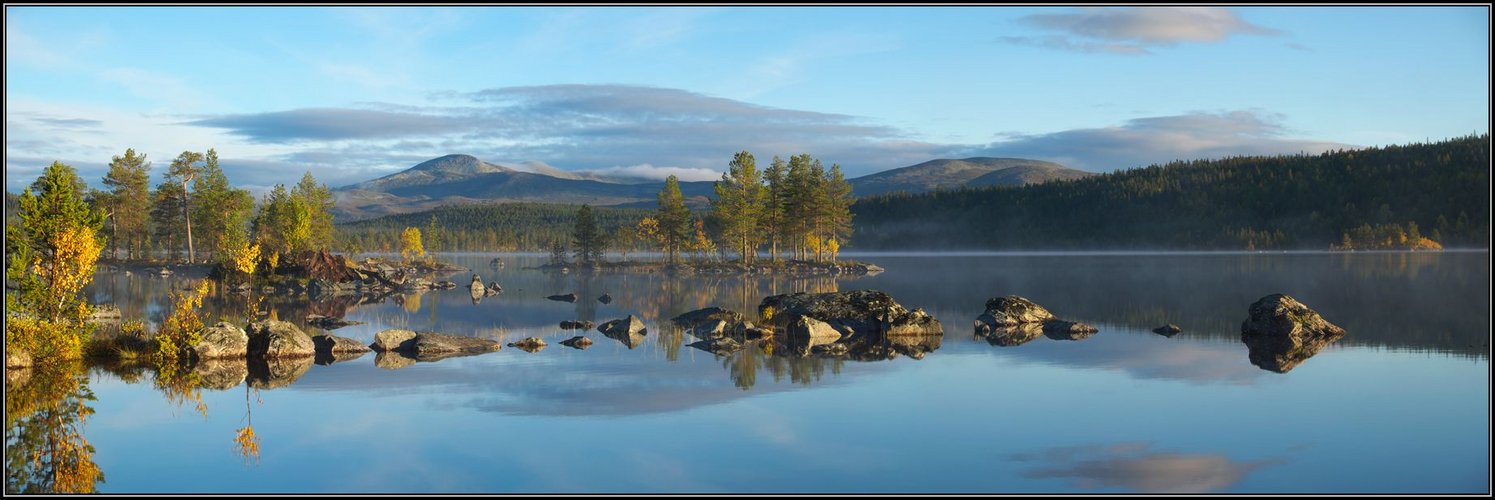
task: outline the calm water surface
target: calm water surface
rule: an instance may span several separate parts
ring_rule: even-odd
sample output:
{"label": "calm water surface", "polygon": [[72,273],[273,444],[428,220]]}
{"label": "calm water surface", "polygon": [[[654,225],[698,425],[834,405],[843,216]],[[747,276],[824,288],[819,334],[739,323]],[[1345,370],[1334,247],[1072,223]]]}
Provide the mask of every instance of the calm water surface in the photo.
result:
{"label": "calm water surface", "polygon": [[[1486,493],[1490,490],[1489,254],[1473,253],[862,256],[888,269],[880,275],[849,279],[671,278],[655,275],[559,275],[524,269],[543,257],[504,255],[505,268],[489,268],[490,255],[443,256],[503,285],[505,293],[473,303],[464,287],[367,303],[272,300],[260,306],[287,320],[315,312],[366,322],[332,332],[366,342],[388,327],[512,340],[538,335],[551,345],[535,354],[508,347],[499,352],[416,364],[369,355],[325,365],[306,364],[199,391],[204,408],[155,386],[152,372],[91,369],[92,413],[79,427],[103,476],[100,492],[909,492],[1003,493],[1056,492]],[[922,307],[944,323],[947,332],[933,353],[875,361],[803,358],[753,347],[723,358],[688,346],[697,339],[669,327],[668,317],[712,304],[753,314],[767,294],[863,289],[885,290],[907,307]],[[1271,292],[1291,294],[1349,332],[1345,338],[1285,374],[1253,367],[1238,334],[1250,303]],[[971,326],[987,298],[1010,294],[1026,296],[1062,317],[1095,325],[1101,332],[1080,341],[1045,338],[1006,348],[973,336]],[[95,301],[118,303],[128,316],[161,319],[167,287],[182,288],[186,281],[102,273],[88,292]],[[645,319],[649,334],[634,348],[591,331],[592,348],[577,351],[557,343],[578,333],[557,328],[562,319],[605,321],[632,313]],[[208,317],[243,315],[244,299],[210,299]],[[257,458],[234,439],[251,426],[260,445]],[[1149,330],[1168,322],[1184,332],[1170,339]],[[574,292],[582,298],[575,304],[546,300],[545,296]]]}

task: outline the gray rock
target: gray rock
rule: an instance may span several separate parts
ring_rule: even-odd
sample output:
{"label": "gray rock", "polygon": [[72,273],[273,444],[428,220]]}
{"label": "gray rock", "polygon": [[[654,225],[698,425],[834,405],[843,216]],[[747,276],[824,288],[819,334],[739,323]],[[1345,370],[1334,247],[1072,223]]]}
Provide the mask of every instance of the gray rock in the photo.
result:
{"label": "gray rock", "polygon": [[561,329],[574,330],[590,330],[596,325],[591,321],[578,320],[576,321],[566,320],[568,321],[561,321],[559,325]]}
{"label": "gray rock", "polygon": [[1181,332],[1181,328],[1176,325],[1170,323],[1156,328],[1152,330],[1153,332],[1167,337],[1171,337]]}
{"label": "gray rock", "polygon": [[825,342],[834,342],[842,338],[843,333],[825,322],[806,316],[800,316],[797,322],[789,326],[787,332],[789,339],[808,339]]}
{"label": "gray rock", "polygon": [[614,334],[625,335],[646,334],[646,328],[643,322],[635,316],[630,314],[627,318],[613,320],[604,323],[598,327],[598,331],[611,337]]}
{"label": "gray rock", "polygon": [[689,333],[696,337],[709,340],[726,336],[729,330],[729,326],[726,321],[718,320],[711,320],[697,324],[689,330]]}
{"label": "gray rock", "polygon": [[600,296],[597,299],[600,303],[605,304],[610,304],[613,299],[609,294],[605,293]]}
{"label": "gray rock", "polygon": [[524,339],[507,344],[510,347],[514,347],[531,353],[536,352],[544,348],[548,345],[545,341],[537,337],[528,337]]}
{"label": "gray rock", "polygon": [[315,354],[315,346],[310,337],[292,323],[275,320],[262,320],[250,324],[247,330],[248,336],[248,353],[249,357],[278,358],[289,358],[310,357]]}
{"label": "gray rock", "polygon": [[193,349],[197,359],[203,359],[242,358],[247,356],[249,349],[249,337],[245,330],[226,322],[220,322],[204,329],[203,337]]}
{"label": "gray rock", "polygon": [[1082,323],[1055,319],[1044,322],[1042,328],[1044,335],[1052,339],[1059,340],[1080,340],[1088,337],[1092,334],[1097,332],[1097,329],[1086,324]]}
{"label": "gray rock", "polygon": [[730,335],[734,338],[740,341],[760,339],[773,336],[773,331],[768,329],[756,327],[753,323],[747,321],[743,321],[735,324],[731,328]]}
{"label": "gray rock", "polygon": [[1251,305],[1248,310],[1249,318],[1242,323],[1242,342],[1248,346],[1250,363],[1263,369],[1280,373],[1286,373],[1327,346],[1341,339],[1346,333],[1344,329],[1325,320],[1316,312],[1289,296],[1281,294],[1274,294],[1263,297]]}
{"label": "gray rock", "polygon": [[548,296],[547,299],[551,300],[569,302],[574,302],[578,299],[575,293],[568,293],[570,294]]}
{"label": "gray rock", "polygon": [[561,341],[560,344],[577,349],[585,349],[593,344],[593,341],[586,337],[582,336],[575,336],[569,339]]}
{"label": "gray rock", "polygon": [[1040,323],[1057,318],[1051,312],[1027,299],[1013,294],[1008,296],[991,298],[986,303],[986,310],[979,319],[987,323],[992,327],[1001,326],[1010,326],[1028,323]]}
{"label": "gray rock", "polygon": [[453,353],[482,353],[500,350],[502,346],[499,342],[481,338],[433,333],[419,333],[415,337],[412,350],[417,356],[418,360],[422,354],[435,355]]}
{"label": "gray rock", "polygon": [[788,327],[798,322],[799,317],[809,317],[829,324],[837,328],[848,327],[856,334],[873,336],[894,335],[942,335],[943,331],[940,322],[918,308],[910,312],[885,293],[874,290],[857,290],[835,293],[799,293],[766,297],[759,305],[759,314],[764,320],[777,327]]}
{"label": "gray rock", "polygon": [[715,321],[723,321],[729,324],[734,324],[743,320],[742,314],[733,311],[727,310],[717,307],[709,307],[684,313],[671,319],[673,323],[684,328],[693,328],[699,325]]}
{"label": "gray rock", "polygon": [[381,352],[390,351],[407,351],[413,349],[413,343],[417,334],[413,331],[400,329],[389,329],[376,333],[374,342],[370,346],[373,350]]}
{"label": "gray rock", "polygon": [[319,335],[312,338],[316,351],[320,354],[359,353],[364,353],[369,352],[371,348],[354,339],[327,335]]}

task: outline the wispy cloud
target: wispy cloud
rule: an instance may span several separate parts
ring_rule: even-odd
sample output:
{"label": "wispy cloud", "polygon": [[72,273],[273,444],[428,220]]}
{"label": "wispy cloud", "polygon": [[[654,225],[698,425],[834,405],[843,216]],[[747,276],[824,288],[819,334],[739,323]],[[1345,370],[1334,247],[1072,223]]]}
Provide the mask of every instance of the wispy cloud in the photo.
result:
{"label": "wispy cloud", "polygon": [[1019,157],[1054,161],[1076,168],[1094,171],[1104,171],[1135,167],[1181,159],[1212,158],[1240,155],[1264,155],[1305,153],[1314,154],[1333,149],[1351,147],[1340,143],[1289,138],[1281,116],[1257,110],[1238,110],[1213,113],[1204,112],[1133,119],[1117,126],[1067,130],[1052,133],[1014,136],[978,149],[983,155]]}
{"label": "wispy cloud", "polygon": [[1024,473],[1025,477],[1038,479],[1053,478],[1068,479],[1076,487],[1087,489],[1118,488],[1140,493],[1205,493],[1222,491],[1241,481],[1246,475],[1261,467],[1285,463],[1281,458],[1253,461],[1236,461],[1223,454],[1189,454],[1152,451],[1150,443],[1117,443],[1119,444],[1056,448],[1033,453],[1014,454],[1011,459],[1022,462],[1047,462],[1047,466],[1035,468]]}
{"label": "wispy cloud", "polygon": [[1173,46],[1182,43],[1207,43],[1218,42],[1234,35],[1278,35],[1281,31],[1256,25],[1243,20],[1231,10],[1221,7],[1089,7],[1058,14],[1033,14],[1020,19],[1027,24],[1061,34],[1038,37],[1002,37],[1005,42],[1057,49],[1120,54],[1148,54],[1152,48]]}

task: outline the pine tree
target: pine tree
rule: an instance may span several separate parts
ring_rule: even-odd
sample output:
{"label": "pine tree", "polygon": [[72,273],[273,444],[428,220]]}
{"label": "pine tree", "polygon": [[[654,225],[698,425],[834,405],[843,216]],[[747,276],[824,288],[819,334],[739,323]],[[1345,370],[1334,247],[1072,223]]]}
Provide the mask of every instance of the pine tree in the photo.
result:
{"label": "pine tree", "polygon": [[779,257],[778,244],[784,224],[784,215],[787,193],[787,189],[785,179],[787,166],[781,158],[774,156],[770,167],[764,171],[765,190],[763,208],[760,220],[761,230],[770,240],[770,248],[771,260],[776,263]]}
{"label": "pine tree", "polygon": [[151,202],[148,173],[150,164],[146,160],[146,155],[137,155],[133,149],[128,149],[123,156],[114,156],[102,183],[110,189],[108,210],[111,226],[111,246],[123,245],[129,259],[142,258],[145,254],[144,241],[146,237],[149,210]]}
{"label": "pine tree", "polygon": [[103,247],[98,234],[104,222],[103,214],[86,203],[81,192],[83,184],[73,168],[55,161],[31,187],[18,198],[17,223],[6,227],[7,279],[15,281],[16,293],[6,293],[6,343],[9,348],[23,349],[39,357],[77,358],[89,332],[84,320],[89,314],[87,303],[78,293],[92,279],[95,263]]}
{"label": "pine tree", "polygon": [[723,240],[737,250],[743,263],[749,263],[756,252],[758,231],[766,198],[764,190],[755,165],[754,157],[747,151],[738,152],[729,164],[729,171],[714,185],[717,198],[712,204],[712,216],[721,224]]}
{"label": "pine tree", "polygon": [[584,204],[577,212],[573,233],[573,243],[575,250],[575,255],[579,263],[586,265],[601,263],[605,244],[604,236],[598,228],[590,206]]}
{"label": "pine tree", "polygon": [[197,163],[205,160],[201,153],[185,151],[172,161],[167,177],[181,184],[181,215],[185,225],[188,262],[195,262],[195,258],[190,211],[190,198],[188,194],[188,183],[192,181],[197,177],[199,169]]}
{"label": "pine tree", "polygon": [[[318,183],[308,170],[303,176],[299,183],[292,188],[291,196],[305,207],[309,221],[307,249],[318,250],[329,248],[332,244],[334,231],[332,211],[335,205],[334,197],[326,185]],[[434,239],[435,235],[433,231],[428,230],[427,237]]]}
{"label": "pine tree", "polygon": [[664,187],[657,197],[659,206],[657,218],[660,235],[660,241],[671,263],[678,263],[680,251],[689,245],[693,235],[689,210],[685,206],[677,178],[672,174],[666,180]]}

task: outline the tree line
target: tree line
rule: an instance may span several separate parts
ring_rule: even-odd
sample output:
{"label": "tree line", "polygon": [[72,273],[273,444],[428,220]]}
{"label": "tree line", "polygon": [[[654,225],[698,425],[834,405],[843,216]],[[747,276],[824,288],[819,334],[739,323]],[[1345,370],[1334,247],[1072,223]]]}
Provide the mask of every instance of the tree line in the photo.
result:
{"label": "tree line", "polygon": [[1178,161],[1080,179],[1020,187],[996,187],[915,194],[889,194],[859,199],[854,206],[859,249],[1107,249],[1282,249],[1377,248],[1488,247],[1490,194],[1490,136],[1486,134],[1431,143],[1332,151],[1316,155],[1246,156],[1212,160]]}

